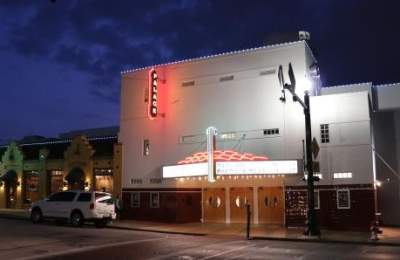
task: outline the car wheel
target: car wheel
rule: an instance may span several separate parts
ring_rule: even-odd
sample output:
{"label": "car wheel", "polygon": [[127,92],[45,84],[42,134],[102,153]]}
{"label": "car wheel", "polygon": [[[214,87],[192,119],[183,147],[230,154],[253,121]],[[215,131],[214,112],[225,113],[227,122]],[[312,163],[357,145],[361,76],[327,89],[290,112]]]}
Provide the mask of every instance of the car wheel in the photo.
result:
{"label": "car wheel", "polygon": [[95,221],[95,226],[98,228],[104,228],[108,223],[108,221],[104,219],[99,219]]}
{"label": "car wheel", "polygon": [[75,227],[79,227],[83,225],[84,219],[82,213],[78,211],[74,211],[74,213],[73,211],[70,217],[70,220],[71,224]]}
{"label": "car wheel", "polygon": [[34,208],[31,213],[31,221],[35,224],[42,222],[43,218],[43,216],[41,210],[38,208]]}

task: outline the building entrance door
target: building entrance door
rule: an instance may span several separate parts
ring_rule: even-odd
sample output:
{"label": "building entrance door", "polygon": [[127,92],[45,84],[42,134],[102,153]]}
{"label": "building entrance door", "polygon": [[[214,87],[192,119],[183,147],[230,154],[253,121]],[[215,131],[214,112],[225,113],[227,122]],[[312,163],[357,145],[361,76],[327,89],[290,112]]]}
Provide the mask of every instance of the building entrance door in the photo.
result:
{"label": "building entrance door", "polygon": [[65,179],[67,180],[68,184],[68,188],[71,190],[83,190],[84,188],[84,173],[82,169],[77,167],[75,168],[73,168],[66,177]]}
{"label": "building entrance door", "polygon": [[258,203],[259,221],[260,223],[273,224],[283,225],[284,221],[284,209],[283,188],[281,187],[260,187],[258,190]]}
{"label": "building entrance door", "polygon": [[202,197],[203,203],[203,210],[204,210],[203,214],[204,222],[224,222],[226,221],[225,214],[225,189],[223,188],[213,188],[211,189],[204,189],[203,192],[203,199]]}
{"label": "building entrance door", "polygon": [[4,174],[1,178],[1,181],[3,181],[5,186],[5,188],[6,208],[14,208],[16,207],[17,193],[17,180],[18,182],[17,174],[14,170],[10,170]]}
{"label": "building entrance door", "polygon": [[253,188],[249,187],[247,188],[231,188],[230,191],[230,203],[231,219],[231,223],[242,223],[246,222],[246,204],[250,204],[251,211],[253,211]]}

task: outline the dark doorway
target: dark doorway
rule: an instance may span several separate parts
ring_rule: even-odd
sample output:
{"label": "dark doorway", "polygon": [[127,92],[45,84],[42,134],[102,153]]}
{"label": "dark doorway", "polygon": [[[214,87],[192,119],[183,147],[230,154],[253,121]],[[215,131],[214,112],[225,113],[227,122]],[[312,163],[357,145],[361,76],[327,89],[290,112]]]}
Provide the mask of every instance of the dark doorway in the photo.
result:
{"label": "dark doorway", "polygon": [[67,180],[68,184],[68,188],[71,190],[83,190],[84,188],[84,173],[82,169],[78,167],[76,167],[72,169],[66,177],[65,179]]}
{"label": "dark doorway", "polygon": [[2,181],[3,181],[5,185],[6,203],[6,208],[15,208],[16,206],[17,182],[17,173],[13,170],[11,170],[2,176]]}

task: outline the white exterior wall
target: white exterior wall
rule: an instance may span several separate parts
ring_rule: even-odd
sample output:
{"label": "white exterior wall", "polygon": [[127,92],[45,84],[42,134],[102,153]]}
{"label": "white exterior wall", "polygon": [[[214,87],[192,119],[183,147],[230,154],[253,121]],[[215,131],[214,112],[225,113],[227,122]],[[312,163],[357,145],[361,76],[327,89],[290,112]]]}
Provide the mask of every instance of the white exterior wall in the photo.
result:
{"label": "white exterior wall", "polygon": [[400,109],[400,105],[399,101],[400,97],[400,83],[398,83],[394,84],[380,85],[376,86],[378,107],[379,111],[390,110]]}
{"label": "white exterior wall", "polygon": [[[272,159],[302,159],[301,141],[304,135],[304,122],[302,109],[289,98],[286,104],[279,102],[280,90],[276,71],[280,64],[284,64],[284,71],[287,71],[287,64],[291,61],[299,83],[306,74],[305,54],[309,50],[304,41],[242,53],[233,54],[179,64],[156,67],[160,79],[165,80],[165,84],[159,85],[159,117],[150,121],[147,116],[147,105],[144,101],[145,90],[148,86],[147,69],[124,74],[122,79],[120,140],[123,144],[124,159],[123,164],[123,188],[161,186],[149,183],[151,178],[161,178],[161,166],[174,164],[195,152],[206,150],[205,143],[181,144],[180,137],[190,135],[204,135],[207,126],[215,126],[220,132],[236,132],[239,140],[217,143],[217,149],[234,149],[240,152],[249,152],[259,155],[265,155]],[[280,134],[273,137],[263,136],[263,129],[280,128]],[[150,139],[150,156],[143,156],[143,139]],[[220,82],[218,78],[229,75],[235,75],[232,81]],[[131,178],[143,179],[143,185],[131,184]],[[195,80],[195,86],[182,87],[182,82]],[[276,69],[275,73],[268,75],[260,75],[261,71]],[[163,182],[163,186],[176,186],[175,181]]]}
{"label": "white exterior wall", "polygon": [[[374,182],[373,173],[370,120],[369,101],[368,90],[362,92],[358,92],[319,96],[311,98],[311,105],[312,131],[313,135],[318,141],[321,149],[318,157],[316,161],[320,161],[322,178],[318,185],[360,184],[370,184]],[[329,124],[330,143],[322,143],[320,137],[320,124]],[[335,173],[352,172],[352,179],[334,179],[333,174]]]}
{"label": "white exterior wall", "polygon": [[[188,180],[183,183],[173,180],[165,180],[160,184],[150,183],[152,178],[161,178],[162,166],[174,164],[195,152],[206,151],[206,142],[201,142],[207,127],[214,126],[221,132],[233,132],[238,136],[237,140],[226,142],[218,140],[217,149],[234,149],[240,152],[249,152],[259,155],[264,155],[274,160],[283,159],[303,159],[302,141],[305,137],[303,110],[299,104],[292,102],[290,94],[286,95],[288,101],[284,104],[278,100],[281,94],[277,77],[277,67],[282,64],[287,79],[287,63],[292,63],[299,85],[307,74],[307,69],[315,60],[304,42],[288,44],[175,64],[156,67],[160,79],[166,81],[158,87],[159,107],[159,115],[154,121],[147,118],[147,103],[143,102],[148,84],[148,69],[125,73],[122,78],[121,105],[120,140],[123,144],[123,169],[122,188],[149,187],[162,187],[249,186],[304,185],[300,175],[284,178],[246,179],[239,181],[226,178],[221,182],[210,184],[203,180]],[[321,148],[319,157],[323,179],[319,184],[356,184],[373,182],[371,154],[370,122],[368,100],[368,92],[321,96],[311,98],[313,133],[319,141]],[[331,143],[322,145],[319,138],[319,126],[322,122],[330,124]],[[333,172],[353,172],[353,179],[333,179]],[[181,136],[198,135],[200,141],[189,144],[181,142]],[[280,134],[276,136],[263,136],[263,129],[279,128]],[[143,156],[143,139],[150,139],[150,156]],[[233,81],[219,82],[220,77],[234,75]],[[181,82],[195,81],[195,86],[183,87]],[[261,76],[259,72],[275,69],[275,73]],[[143,184],[132,184],[130,179],[141,179]]]}

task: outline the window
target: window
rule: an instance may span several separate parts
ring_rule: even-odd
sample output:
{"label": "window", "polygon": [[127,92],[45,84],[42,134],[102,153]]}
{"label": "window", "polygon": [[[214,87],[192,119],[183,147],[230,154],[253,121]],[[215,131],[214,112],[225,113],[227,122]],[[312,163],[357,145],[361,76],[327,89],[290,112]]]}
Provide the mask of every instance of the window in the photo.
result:
{"label": "window", "polygon": [[160,204],[159,197],[159,193],[157,192],[151,192],[150,195],[150,208],[159,208]]}
{"label": "window", "polygon": [[320,209],[320,204],[319,191],[317,190],[318,191],[314,191],[314,209]]}
{"label": "window", "polygon": [[343,189],[341,190],[337,190],[337,208],[340,209],[350,209],[350,191],[347,189]]}
{"label": "window", "polygon": [[267,207],[269,206],[269,200],[268,196],[265,196],[264,201],[264,206]]}
{"label": "window", "polygon": [[158,184],[162,182],[161,178],[151,178],[150,181],[150,183],[154,184]]}
{"label": "window", "polygon": [[91,193],[81,193],[78,198],[77,201],[82,202],[87,202],[91,201]]}
{"label": "window", "polygon": [[149,140],[147,139],[145,139],[143,145],[143,154],[144,156],[148,156],[149,154]]}
{"label": "window", "polygon": [[271,129],[264,129],[263,132],[264,135],[279,135],[279,128],[275,128]]}
{"label": "window", "polygon": [[140,208],[140,193],[138,192],[133,192],[135,193],[131,193],[131,208]]}
{"label": "window", "polygon": [[226,81],[230,81],[234,79],[234,76],[232,75],[228,75],[230,76],[226,76],[220,77],[219,81],[222,82]]}
{"label": "window", "polygon": [[186,82],[182,82],[182,87],[186,87],[193,86],[195,85],[195,81],[184,81]]}
{"label": "window", "polygon": [[136,179],[132,178],[130,181],[131,184],[142,184],[143,182],[143,180],[141,179]]}
{"label": "window", "polygon": [[329,133],[329,125],[327,124],[321,124],[320,127],[320,133],[321,143],[328,143],[330,142]]}
{"label": "window", "polygon": [[58,192],[60,193],[56,193],[50,196],[49,201],[53,201],[58,202],[60,201],[65,202],[73,201],[74,197],[75,199],[76,193],[74,192]]}
{"label": "window", "polygon": [[242,197],[241,196],[237,196],[235,199],[235,203],[236,207],[241,208],[247,206],[245,205],[249,203],[249,202],[246,196]]}
{"label": "window", "polygon": [[221,198],[218,196],[210,196],[208,199],[208,205],[215,208],[219,208],[221,206],[222,202]]}
{"label": "window", "polygon": [[267,69],[269,70],[264,70],[259,73],[260,76],[271,75],[275,74],[276,72],[276,70],[274,69]]}
{"label": "window", "polygon": [[336,179],[345,179],[352,178],[352,172],[344,172],[342,173],[334,173],[333,178]]}
{"label": "window", "polygon": [[109,196],[109,194],[100,192],[96,192],[95,195],[95,199],[98,200],[100,198],[107,196]]}

